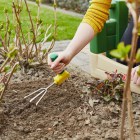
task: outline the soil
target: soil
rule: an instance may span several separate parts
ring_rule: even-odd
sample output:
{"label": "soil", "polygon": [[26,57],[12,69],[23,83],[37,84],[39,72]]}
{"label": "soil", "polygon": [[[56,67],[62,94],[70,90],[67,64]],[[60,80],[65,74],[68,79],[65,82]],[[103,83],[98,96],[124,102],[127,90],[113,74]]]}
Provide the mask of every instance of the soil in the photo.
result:
{"label": "soil", "polygon": [[[47,94],[41,101],[37,107],[34,103],[29,103],[29,99],[24,99],[24,96],[38,89],[38,88],[45,87],[50,84],[54,80],[51,78],[55,75],[46,65],[33,68],[27,71],[27,74],[22,74],[22,72],[18,72],[13,78],[9,87],[5,94],[3,101],[0,107],[0,140],[118,140],[119,138],[120,119],[121,109],[121,103],[115,101],[107,102],[103,101],[100,97],[90,91],[87,81],[96,82],[91,76],[72,66],[69,66],[68,70],[72,76],[60,86],[55,85],[49,89]],[[133,111],[135,119],[136,137],[137,140],[140,140],[140,95],[136,94],[133,94],[134,101],[133,102]],[[129,140],[127,132],[126,135],[126,140]]]}

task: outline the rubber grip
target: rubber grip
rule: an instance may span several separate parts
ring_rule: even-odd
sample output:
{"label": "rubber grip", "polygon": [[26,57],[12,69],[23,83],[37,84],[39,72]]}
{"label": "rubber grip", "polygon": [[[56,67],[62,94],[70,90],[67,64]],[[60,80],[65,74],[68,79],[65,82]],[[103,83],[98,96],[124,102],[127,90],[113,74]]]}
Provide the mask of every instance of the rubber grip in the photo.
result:
{"label": "rubber grip", "polygon": [[50,55],[50,57],[53,63],[57,58],[58,56],[59,55],[54,53]]}
{"label": "rubber grip", "polygon": [[[54,53],[50,55],[50,57],[53,63],[57,58],[58,56],[59,55]],[[64,71],[64,70],[60,73],[61,75]]]}
{"label": "rubber grip", "polygon": [[[61,85],[64,81],[70,77],[69,71],[68,73],[66,70],[64,70],[59,74],[57,74],[54,78],[54,83],[58,85]],[[58,56],[59,55],[54,53],[50,55],[50,57],[53,62],[57,59]]]}

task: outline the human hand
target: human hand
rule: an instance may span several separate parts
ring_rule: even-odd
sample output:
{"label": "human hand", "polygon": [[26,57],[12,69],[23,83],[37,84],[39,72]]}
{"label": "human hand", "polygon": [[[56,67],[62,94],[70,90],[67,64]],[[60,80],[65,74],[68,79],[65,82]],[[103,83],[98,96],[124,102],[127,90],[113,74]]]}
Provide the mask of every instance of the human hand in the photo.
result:
{"label": "human hand", "polygon": [[48,55],[48,64],[54,72],[58,74],[62,72],[64,70],[65,66],[69,64],[72,58],[72,55],[66,51],[61,51],[63,52],[53,52],[57,54],[58,54],[58,58],[53,62],[52,61],[50,58],[50,56],[52,53]]}
{"label": "human hand", "polygon": [[133,82],[133,83],[139,86],[140,86],[140,77],[137,72],[139,68],[139,66],[138,66],[134,68],[133,69],[131,74],[131,78]]}

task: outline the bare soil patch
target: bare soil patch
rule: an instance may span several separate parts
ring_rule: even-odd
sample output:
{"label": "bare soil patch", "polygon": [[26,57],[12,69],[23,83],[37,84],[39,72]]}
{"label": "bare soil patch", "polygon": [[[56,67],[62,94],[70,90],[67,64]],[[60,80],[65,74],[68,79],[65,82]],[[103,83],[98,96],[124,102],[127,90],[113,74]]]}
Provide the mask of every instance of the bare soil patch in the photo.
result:
{"label": "bare soil patch", "polygon": [[[72,77],[60,86],[55,85],[49,89],[46,95],[37,107],[36,107],[34,103],[29,103],[28,99],[23,99],[25,95],[39,88],[44,87],[50,84],[53,80],[54,73],[45,65],[43,66],[38,66],[36,69],[32,68],[28,70],[26,75],[21,74],[21,72],[14,76],[1,104],[0,109],[0,140],[118,140],[119,138],[120,117],[121,109],[121,103],[112,101],[108,103],[104,101],[97,95],[92,93],[89,89],[89,87],[86,83],[88,81],[97,82],[89,75],[72,66],[71,65],[68,69]],[[136,94],[133,95],[134,100],[133,104],[134,108],[136,132],[137,140],[140,140],[140,96]],[[128,139],[128,134],[126,134],[126,140]]]}

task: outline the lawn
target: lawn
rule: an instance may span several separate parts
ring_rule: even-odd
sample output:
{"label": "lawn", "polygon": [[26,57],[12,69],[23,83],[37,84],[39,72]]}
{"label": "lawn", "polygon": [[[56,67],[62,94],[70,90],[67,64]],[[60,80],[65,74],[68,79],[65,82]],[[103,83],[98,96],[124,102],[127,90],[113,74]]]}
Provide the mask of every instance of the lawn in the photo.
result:
{"label": "lawn", "polygon": [[[75,17],[58,12],[57,13],[57,26],[58,24],[57,33],[57,40],[63,40],[72,39],[73,36],[78,26],[81,21],[81,18]],[[0,0],[0,24],[3,23],[5,24],[5,16],[4,9],[5,7],[8,11],[8,13],[10,20],[10,26],[12,30],[12,37],[14,37],[14,25],[17,23],[11,19],[13,19],[12,10],[12,0]],[[48,25],[52,24],[53,26],[54,22],[54,11],[50,10],[46,8],[42,7],[41,9],[40,16],[42,20],[44,25],[43,25],[45,29]],[[25,35],[30,29],[30,24],[28,14],[25,8],[25,4],[23,7],[23,10],[21,15],[22,23],[22,27]],[[35,22],[36,17],[37,13],[37,6],[30,4],[29,5],[29,9],[30,9],[33,20]],[[4,35],[4,31],[0,31],[0,34]],[[38,41],[43,37],[42,35],[41,37]],[[51,38],[48,39],[51,40]]]}

